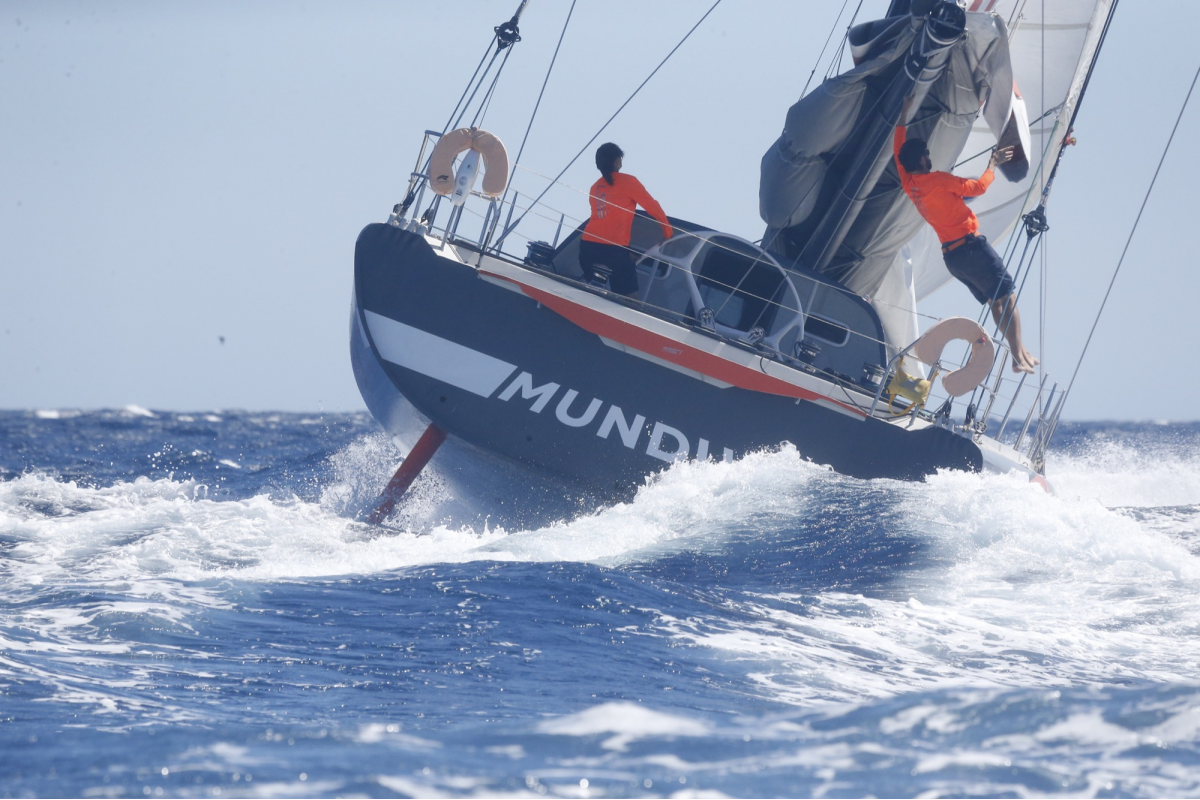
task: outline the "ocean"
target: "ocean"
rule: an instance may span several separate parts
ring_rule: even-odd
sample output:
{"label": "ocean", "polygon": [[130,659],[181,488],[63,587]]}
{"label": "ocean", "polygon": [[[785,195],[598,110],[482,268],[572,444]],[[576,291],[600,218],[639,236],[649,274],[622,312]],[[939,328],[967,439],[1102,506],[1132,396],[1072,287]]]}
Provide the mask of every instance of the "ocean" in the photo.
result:
{"label": "ocean", "polygon": [[1053,495],[1017,476],[941,473],[922,483],[854,480],[807,462],[789,445],[732,463],[681,463],[648,481],[627,501],[596,510],[561,490],[451,444],[439,453],[400,512],[384,527],[357,521],[399,461],[399,451],[366,414],[168,413],[131,406],[118,411],[0,411],[0,797],[552,796],[731,797],[764,796],[1196,796],[1200,779],[1200,424],[1096,423],[1063,425],[1048,457]]}

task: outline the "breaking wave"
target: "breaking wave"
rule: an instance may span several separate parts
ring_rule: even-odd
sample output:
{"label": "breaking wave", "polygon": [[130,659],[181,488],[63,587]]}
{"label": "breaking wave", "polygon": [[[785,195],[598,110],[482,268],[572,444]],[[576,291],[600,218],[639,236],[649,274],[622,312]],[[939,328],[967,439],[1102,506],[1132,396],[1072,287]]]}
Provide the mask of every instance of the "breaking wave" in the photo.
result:
{"label": "breaking wave", "polygon": [[[551,764],[592,763],[592,788],[746,793],[720,777],[741,769],[762,775],[751,793],[820,793],[848,784],[857,793],[901,793],[899,778],[954,793],[1179,792],[1198,786],[1194,754],[1169,764],[1144,748],[1182,747],[1200,722],[1200,696],[1192,689],[1200,662],[1200,455],[1194,429],[1081,429],[1056,450],[1048,472],[1055,494],[1014,475],[938,474],[921,483],[852,480],[809,462],[788,445],[731,463],[680,463],[647,481],[629,501],[591,511],[452,445],[443,450],[387,527],[358,522],[399,458],[388,438],[349,426],[343,440],[273,460],[270,453],[174,440],[152,453],[137,440],[144,477],[89,480],[76,470],[24,470],[0,482],[0,600],[8,616],[0,631],[0,676],[11,684],[38,686],[43,700],[106,715],[104,728],[128,733],[146,724],[221,726],[322,718],[327,706],[295,691],[336,692],[382,646],[418,654],[444,641],[450,650],[413,671],[397,666],[349,682],[401,681],[406,713],[381,717],[372,695],[350,695],[343,725],[321,729],[371,762],[376,789],[423,793],[509,790],[488,777],[517,765],[532,777],[508,789],[569,794],[580,770]],[[252,423],[255,436],[328,441],[319,419],[121,413],[106,422],[125,437],[151,426],[185,425],[189,431]],[[485,735],[488,749],[420,725],[413,709],[470,727],[471,714],[493,702],[482,683],[461,683],[474,673],[518,699],[513,724]],[[228,737],[196,733],[188,746],[232,772]],[[443,747],[480,753],[467,779],[428,755]],[[285,704],[237,705],[245,681],[293,698]],[[358,792],[354,780],[299,786],[293,778],[269,784],[301,793]],[[29,415],[40,425],[86,424],[87,415]],[[194,702],[191,687],[221,683],[216,706]],[[540,666],[522,678],[499,667],[508,659]],[[398,773],[388,765],[397,752],[424,764]],[[462,713],[447,711],[438,687],[453,687]],[[309,617],[342,632],[334,645]],[[865,765],[875,758],[894,761],[899,772]],[[666,688],[644,692],[647,671]],[[597,638],[561,638],[575,629]]]}

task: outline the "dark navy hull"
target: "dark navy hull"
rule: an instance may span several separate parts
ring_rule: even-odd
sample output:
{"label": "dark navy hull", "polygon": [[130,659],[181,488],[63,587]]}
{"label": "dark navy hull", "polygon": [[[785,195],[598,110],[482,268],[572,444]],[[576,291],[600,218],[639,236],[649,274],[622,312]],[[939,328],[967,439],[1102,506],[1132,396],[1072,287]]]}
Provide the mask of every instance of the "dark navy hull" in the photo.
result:
{"label": "dark navy hull", "polygon": [[[396,392],[449,434],[486,451],[602,491],[624,491],[680,456],[727,458],[790,441],[807,458],[854,477],[917,479],[943,468],[979,471],[984,463],[979,449],[970,440],[933,426],[913,431],[881,420],[850,415],[813,402],[713,382],[618,348],[533,298],[481,277],[474,267],[438,255],[423,236],[376,223],[359,234],[355,259],[355,375],[368,406],[389,432],[397,433]],[[411,353],[414,341],[434,353]],[[384,343],[381,332],[400,331]]]}

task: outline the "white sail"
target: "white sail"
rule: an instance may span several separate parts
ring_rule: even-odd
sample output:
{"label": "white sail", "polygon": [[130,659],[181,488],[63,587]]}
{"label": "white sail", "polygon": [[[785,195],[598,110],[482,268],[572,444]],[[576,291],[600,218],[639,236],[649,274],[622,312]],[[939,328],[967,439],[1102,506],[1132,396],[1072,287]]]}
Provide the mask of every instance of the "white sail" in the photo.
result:
{"label": "white sail", "polygon": [[[986,194],[971,201],[972,208],[980,223],[980,232],[996,245],[1008,235],[1024,214],[1036,207],[1076,104],[1113,0],[970,0],[967,11],[993,11],[1006,20],[1010,34],[1010,49],[1016,95],[1023,100],[1030,124],[1031,154],[1041,153],[1040,162],[1033,156],[1028,176],[1013,184],[999,175]],[[951,280],[945,268],[933,230],[926,225],[897,259],[895,273],[901,276],[911,270],[913,284],[894,298],[877,298],[890,302],[924,298]],[[972,177],[982,172],[996,138],[982,115],[972,130],[955,173]]]}

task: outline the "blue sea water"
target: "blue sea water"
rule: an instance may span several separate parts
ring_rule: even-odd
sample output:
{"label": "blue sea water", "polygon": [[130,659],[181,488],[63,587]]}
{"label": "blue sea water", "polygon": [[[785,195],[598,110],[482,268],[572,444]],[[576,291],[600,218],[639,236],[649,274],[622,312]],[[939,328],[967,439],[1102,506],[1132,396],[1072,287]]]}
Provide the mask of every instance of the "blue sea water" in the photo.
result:
{"label": "blue sea water", "polygon": [[1196,796],[1200,780],[1200,425],[1076,424],[1059,432],[1049,462],[1054,496],[1018,477],[942,473],[922,483],[853,480],[806,462],[789,446],[730,464],[679,464],[645,484],[631,500],[596,511],[460,447],[443,448],[401,512],[383,528],[356,521],[396,465],[401,452],[362,414],[167,413],[131,408],[99,412],[0,412],[0,796],[679,796]]}

